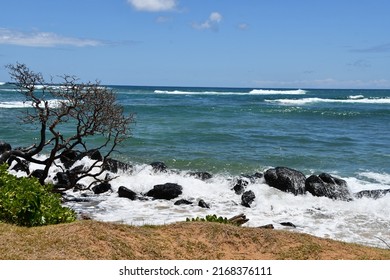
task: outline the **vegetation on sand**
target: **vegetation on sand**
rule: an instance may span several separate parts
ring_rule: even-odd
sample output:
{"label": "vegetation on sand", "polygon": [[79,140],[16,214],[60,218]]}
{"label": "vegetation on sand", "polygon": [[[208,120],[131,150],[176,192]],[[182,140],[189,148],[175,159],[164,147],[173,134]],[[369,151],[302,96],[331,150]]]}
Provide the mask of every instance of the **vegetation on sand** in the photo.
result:
{"label": "vegetation on sand", "polygon": [[41,185],[37,179],[33,177],[23,177],[19,178],[11,174],[7,170],[8,166],[4,164],[0,166],[0,221],[28,227],[62,223],[71,222],[76,220],[76,215],[74,211],[61,205],[60,195],[51,192],[51,185]]}

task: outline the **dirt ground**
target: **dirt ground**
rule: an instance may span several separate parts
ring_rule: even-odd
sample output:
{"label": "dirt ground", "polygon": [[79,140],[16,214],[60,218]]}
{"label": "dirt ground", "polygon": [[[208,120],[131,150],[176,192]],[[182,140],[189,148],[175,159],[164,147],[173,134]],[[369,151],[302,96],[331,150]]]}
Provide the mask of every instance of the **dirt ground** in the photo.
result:
{"label": "dirt ground", "polygon": [[161,226],[145,226],[139,227],[93,221],[90,220],[58,225],[32,228],[24,228],[0,223],[0,259],[10,259],[81,260],[209,260],[339,260],[362,260],[366,259],[375,260],[390,260],[390,249],[380,249],[319,238],[309,235],[271,229],[265,229],[233,226],[209,222],[184,222]]}

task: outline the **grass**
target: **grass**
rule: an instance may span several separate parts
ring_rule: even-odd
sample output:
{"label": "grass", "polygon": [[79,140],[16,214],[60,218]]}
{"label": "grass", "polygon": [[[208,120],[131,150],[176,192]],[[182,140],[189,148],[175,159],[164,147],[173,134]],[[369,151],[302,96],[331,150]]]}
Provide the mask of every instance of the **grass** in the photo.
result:
{"label": "grass", "polygon": [[297,260],[336,260],[340,259],[357,260],[369,259],[374,260],[390,260],[390,250],[376,248],[319,238],[309,235],[269,229],[249,228],[216,223],[194,222],[185,222],[160,226],[145,226],[139,227],[120,224],[84,220],[72,223],[29,228],[0,223],[0,259],[15,260],[35,260],[39,259],[54,260],[125,260],[173,260],[178,259],[197,260],[204,259],[208,260],[219,259],[253,260],[257,259],[280,260],[292,259]]}

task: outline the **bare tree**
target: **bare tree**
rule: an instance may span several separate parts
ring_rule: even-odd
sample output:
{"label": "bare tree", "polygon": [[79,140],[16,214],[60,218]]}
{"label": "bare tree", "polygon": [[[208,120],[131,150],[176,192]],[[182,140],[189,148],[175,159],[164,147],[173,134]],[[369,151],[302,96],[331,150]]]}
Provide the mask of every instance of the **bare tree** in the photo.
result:
{"label": "bare tree", "polygon": [[[102,174],[103,170],[92,172],[95,167],[100,166],[106,162],[110,155],[120,143],[130,136],[130,124],[134,122],[134,115],[125,115],[122,106],[117,104],[115,92],[103,86],[98,82],[79,83],[77,78],[73,76],[60,76],[61,82],[54,85],[52,80],[48,84],[44,79],[42,74],[31,71],[25,64],[18,63],[14,65],[7,65],[10,75],[20,92],[32,106],[21,119],[26,123],[37,125],[39,129],[38,142],[27,148],[10,150],[0,155],[0,163],[4,163],[11,157],[21,158],[30,162],[44,165],[43,172],[39,178],[42,185],[48,175],[50,167],[63,155],[71,151],[79,153],[89,151],[88,139],[97,138],[102,139],[100,146],[93,148],[105,155],[96,161],[86,170],[78,170],[73,184],[88,176],[96,178]],[[44,152],[48,156],[44,159],[36,156]]]}

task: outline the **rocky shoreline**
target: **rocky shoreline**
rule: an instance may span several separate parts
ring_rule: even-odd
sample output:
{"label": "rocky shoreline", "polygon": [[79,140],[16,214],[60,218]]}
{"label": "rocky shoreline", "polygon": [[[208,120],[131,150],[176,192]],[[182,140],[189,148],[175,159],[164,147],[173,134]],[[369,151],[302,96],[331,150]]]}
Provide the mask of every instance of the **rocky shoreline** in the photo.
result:
{"label": "rocky shoreline", "polygon": [[[250,207],[255,198],[255,193],[251,190],[247,190],[248,186],[261,180],[269,186],[284,192],[291,193],[297,196],[303,195],[309,193],[314,196],[349,202],[357,199],[364,198],[378,199],[390,193],[390,189],[370,190],[365,190],[355,193],[351,192],[346,181],[327,173],[322,173],[307,177],[300,171],[287,167],[275,167],[267,170],[263,173],[256,173],[252,175],[244,175],[231,179],[231,190],[241,197],[241,206]],[[54,192],[63,193],[68,190],[72,189],[76,191],[89,189],[96,195],[112,191],[110,181],[119,171],[133,173],[133,165],[110,158],[103,159],[99,151],[92,150],[84,153],[78,153],[70,151],[61,155],[60,159],[63,166],[63,171],[59,172],[52,178],[54,185]],[[193,204],[193,202],[180,198],[184,186],[170,182],[161,182],[161,184],[153,185],[150,190],[145,193],[137,193],[132,190],[130,186],[120,186],[117,191],[119,197],[134,200],[162,199],[169,200],[179,199],[174,202],[175,205],[186,204]],[[85,157],[89,157],[92,160],[101,161],[101,168],[105,171],[109,171],[112,176],[107,174],[104,181],[91,186],[85,186],[78,184],[73,184],[72,176],[76,173],[75,170],[84,169],[84,165],[78,165],[74,166],[76,162]],[[12,170],[25,172],[27,176],[33,176],[39,178],[41,171],[40,169],[30,170],[30,163],[12,156],[7,162]],[[171,170],[162,162],[154,162],[150,164],[154,173],[176,172],[175,170]],[[188,172],[188,176],[192,176],[198,179],[206,181],[214,176],[207,172]],[[0,155],[5,152],[11,150],[11,145],[4,142],[0,142]],[[200,199],[197,206],[205,208],[211,208],[206,200]]]}

